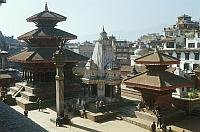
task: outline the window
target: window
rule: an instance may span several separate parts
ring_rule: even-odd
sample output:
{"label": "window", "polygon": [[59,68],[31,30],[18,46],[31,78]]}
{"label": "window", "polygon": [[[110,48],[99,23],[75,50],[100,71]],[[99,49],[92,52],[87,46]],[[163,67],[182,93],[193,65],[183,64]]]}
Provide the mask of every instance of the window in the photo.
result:
{"label": "window", "polygon": [[180,59],[181,53],[177,53],[177,58]]}
{"label": "window", "polygon": [[174,48],[174,42],[168,42],[167,44],[167,48]]}
{"label": "window", "polygon": [[199,53],[194,53],[195,56],[195,60],[199,60]]}
{"label": "window", "polygon": [[189,63],[185,63],[184,66],[184,70],[189,70]]}
{"label": "window", "polygon": [[198,38],[200,38],[200,33],[198,33]]}
{"label": "window", "polygon": [[197,43],[197,48],[200,48],[200,43]]}
{"label": "window", "polygon": [[195,47],[195,43],[188,43],[188,48],[194,48]]}
{"label": "window", "polygon": [[185,60],[189,60],[189,53],[185,53]]}
{"label": "window", "polygon": [[199,64],[193,64],[193,70],[195,70],[198,66],[199,68]]}

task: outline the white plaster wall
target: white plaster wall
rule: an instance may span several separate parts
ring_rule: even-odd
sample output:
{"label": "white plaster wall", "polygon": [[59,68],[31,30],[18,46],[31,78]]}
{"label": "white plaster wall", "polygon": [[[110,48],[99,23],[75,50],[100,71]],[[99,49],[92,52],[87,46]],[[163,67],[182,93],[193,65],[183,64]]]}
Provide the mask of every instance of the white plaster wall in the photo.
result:
{"label": "white plaster wall", "polygon": [[172,54],[173,57],[177,58],[177,55],[175,51],[173,51]]}

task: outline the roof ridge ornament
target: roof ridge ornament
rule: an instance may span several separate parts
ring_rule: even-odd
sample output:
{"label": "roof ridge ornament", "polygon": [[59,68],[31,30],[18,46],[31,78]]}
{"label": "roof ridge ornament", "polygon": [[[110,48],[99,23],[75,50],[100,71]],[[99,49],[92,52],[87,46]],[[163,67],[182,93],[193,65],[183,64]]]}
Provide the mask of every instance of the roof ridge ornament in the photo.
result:
{"label": "roof ridge ornament", "polygon": [[48,8],[47,2],[46,1],[45,7],[45,11],[49,11]]}

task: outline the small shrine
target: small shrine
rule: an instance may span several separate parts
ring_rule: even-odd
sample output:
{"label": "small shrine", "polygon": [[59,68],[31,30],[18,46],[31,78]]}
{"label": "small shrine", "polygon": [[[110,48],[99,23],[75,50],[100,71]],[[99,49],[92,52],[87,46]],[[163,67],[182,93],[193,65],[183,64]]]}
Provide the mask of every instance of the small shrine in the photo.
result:
{"label": "small shrine", "polygon": [[[26,19],[28,22],[32,22],[36,24],[37,28],[22,35],[17,38],[20,40],[24,40],[28,45],[28,49],[23,51],[22,52],[8,58],[8,60],[13,62],[20,63],[22,67],[23,71],[23,75],[24,83],[17,83],[15,87],[10,88],[12,96],[17,98],[16,99],[17,104],[24,108],[29,110],[37,108],[36,100],[39,98],[43,100],[55,100],[55,90],[56,92],[55,85],[55,81],[56,69],[54,64],[54,60],[52,59],[53,55],[57,49],[61,42],[65,41],[64,42],[78,38],[77,36],[59,29],[55,28],[58,22],[66,21],[66,17],[51,11],[50,12],[46,3],[45,10]],[[63,69],[64,75],[64,91],[65,97],[74,96],[78,96],[82,91],[77,84],[75,75],[73,74],[72,69],[77,62],[87,60],[88,58],[66,49],[63,49],[64,59],[65,64]]]}
{"label": "small shrine", "polygon": [[120,85],[122,80],[121,78],[120,69],[120,65],[115,60],[113,54],[112,42],[108,39],[107,34],[103,27],[103,31],[100,34],[100,39],[96,41],[95,46],[93,53],[92,58],[90,58],[85,66],[86,70],[84,75],[82,79],[84,81],[82,82],[86,84],[86,90],[85,90],[89,97],[107,97],[112,98],[121,96],[120,89]]}
{"label": "small shrine", "polygon": [[128,88],[137,90],[141,93],[142,99],[142,100],[149,109],[153,110],[156,106],[163,109],[170,109],[172,106],[172,92],[174,92],[176,88],[183,87],[191,87],[192,85],[190,82],[183,77],[176,75],[169,71],[168,70],[169,66],[173,64],[179,64],[179,60],[176,58],[170,56],[163,53],[160,53],[156,48],[154,52],[135,59],[136,64],[143,64],[145,65],[147,70],[145,72],[141,73],[129,78],[124,81]]}

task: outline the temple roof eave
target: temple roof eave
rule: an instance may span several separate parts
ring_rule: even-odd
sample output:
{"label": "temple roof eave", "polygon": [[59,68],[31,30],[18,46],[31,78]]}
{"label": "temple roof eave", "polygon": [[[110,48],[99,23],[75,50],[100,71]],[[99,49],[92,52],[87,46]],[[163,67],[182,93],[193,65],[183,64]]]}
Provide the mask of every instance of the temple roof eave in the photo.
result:
{"label": "temple roof eave", "polygon": [[163,62],[149,61],[134,61],[138,64],[142,64],[151,65],[165,65],[178,64],[181,62],[179,61],[173,61]]}
{"label": "temple roof eave", "polygon": [[[29,64],[41,64],[41,63],[45,64],[46,62],[46,64],[53,63],[55,62],[52,60],[48,61],[50,60],[39,60],[31,61],[23,60],[11,59],[7,60],[13,62],[23,63],[26,64],[24,63]],[[77,60],[66,60],[65,63],[76,63],[80,61]]]}
{"label": "temple roof eave", "polygon": [[37,38],[39,39],[43,38],[45,39],[60,38],[70,40],[77,39],[77,36],[75,35],[64,31],[56,28],[38,28],[36,29],[35,29],[24,34],[19,36],[18,39],[21,40],[28,40],[33,38]]}
{"label": "temple roof eave", "polygon": [[130,87],[138,87],[142,89],[150,89],[157,90],[162,89],[166,90],[169,89],[174,89],[180,87],[187,87],[192,86],[192,83],[186,79],[180,76],[174,74],[167,71],[146,71],[146,72],[138,74],[136,76],[128,78],[124,80],[124,83]]}
{"label": "temple roof eave", "polygon": [[166,91],[173,90],[177,88],[186,87],[190,87],[194,86],[190,83],[176,85],[167,87],[168,86],[162,87],[150,86],[142,84],[131,83],[125,82],[125,84],[126,84],[128,88],[132,88],[137,90],[141,90],[144,89],[154,91]]}

